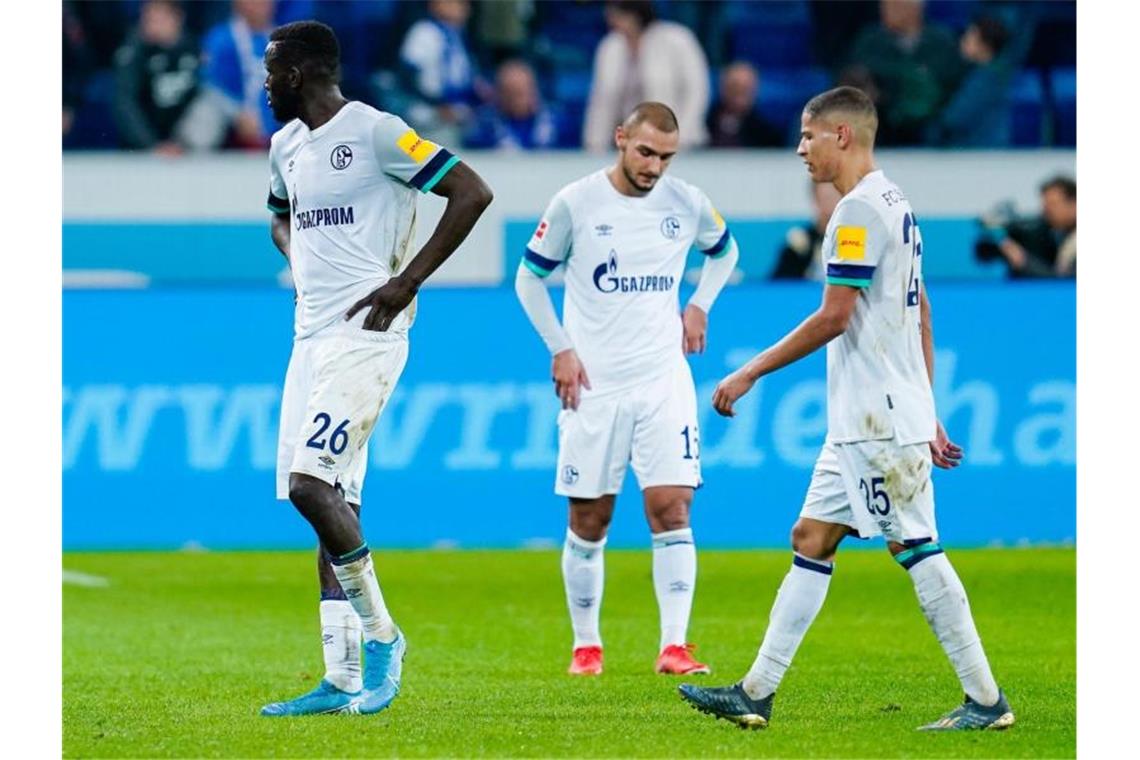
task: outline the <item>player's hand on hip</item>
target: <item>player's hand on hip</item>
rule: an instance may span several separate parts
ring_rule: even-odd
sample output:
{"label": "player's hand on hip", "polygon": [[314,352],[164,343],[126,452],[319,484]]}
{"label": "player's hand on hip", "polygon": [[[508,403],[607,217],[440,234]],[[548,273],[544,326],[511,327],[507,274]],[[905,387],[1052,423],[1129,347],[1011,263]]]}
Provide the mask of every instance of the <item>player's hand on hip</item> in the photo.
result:
{"label": "player's hand on hip", "polygon": [[389,279],[386,283],[355,303],[347,312],[345,319],[350,321],[361,309],[370,308],[362,324],[362,329],[382,332],[387,330],[398,315],[405,309],[415,296],[418,290],[409,280],[397,274]]}
{"label": "player's hand on hip", "polygon": [[565,349],[554,356],[552,366],[552,379],[554,383],[556,395],[561,399],[563,409],[577,409],[580,401],[581,388],[591,389],[591,385],[584,367],[573,349]]}
{"label": "player's hand on hip", "polygon": [[716,411],[723,416],[731,417],[736,416],[732,405],[750,390],[755,381],[749,377],[741,370],[737,370],[720,381],[713,394],[713,405]]}
{"label": "player's hand on hip", "polygon": [[683,327],[683,350],[685,354],[696,353],[703,353],[706,347],[708,317],[706,311],[690,303],[684,310],[682,317]]}
{"label": "player's hand on hip", "polygon": [[963,455],[963,450],[950,440],[941,422],[936,420],[936,438],[929,443],[933,465],[943,469],[952,469],[960,465]]}

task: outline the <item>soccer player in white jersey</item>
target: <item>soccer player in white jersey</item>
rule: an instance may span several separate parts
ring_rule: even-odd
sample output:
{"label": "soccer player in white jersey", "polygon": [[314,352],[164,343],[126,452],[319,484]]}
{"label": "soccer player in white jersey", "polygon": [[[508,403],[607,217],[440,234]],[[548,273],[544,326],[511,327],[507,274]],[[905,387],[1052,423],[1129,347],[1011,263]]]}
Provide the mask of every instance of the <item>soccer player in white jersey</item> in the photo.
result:
{"label": "soccer player in white jersey", "polygon": [[[277,498],[288,498],[314,529],[319,540],[320,613],[327,674],[314,690],[291,701],[265,705],[262,715],[293,715],[335,712],[373,713],[386,708],[398,693],[406,641],[386,608],[358,518],[369,436],[405,365],[417,291],[427,277],[457,248],[491,200],[491,192],[479,177],[446,149],[419,137],[400,118],[345,99],[339,89],[339,45],[331,28],[306,20],[274,30],[265,53],[266,89],[275,116],[286,125],[273,136],[270,151],[272,238],[289,262],[296,287],[295,338],[282,400],[277,479]],[[447,206],[432,235],[415,257],[409,257],[414,240],[417,191],[447,197]]]}
{"label": "soccer player in white jersey", "polygon": [[[679,133],[675,114],[662,103],[641,103],[616,130],[617,162],[566,186],[554,196],[528,245],[516,276],[516,290],[524,308],[553,357],[552,378],[561,402],[555,493],[569,498],[569,524],[562,556],[562,570],[574,637],[570,674],[601,674],[603,649],[599,628],[605,537],[628,464],[632,461],[652,535],[654,584],[660,611],[661,635],[657,673],[709,673],[708,666],[695,660],[686,638],[696,579],[696,556],[689,516],[694,489],[700,485],[699,434],[694,384],[684,353],[705,350],[708,312],[738,261],[738,248],[721,217],[701,190],[664,173],[677,150]],[[694,246],[705,254],[700,283],[682,314],[678,302],[678,291],[688,251]],[[560,325],[543,280],[562,263],[566,268],[564,323]]]}
{"label": "soccer player in white jersey", "polygon": [[741,682],[729,687],[705,688],[682,684],[682,697],[703,711],[755,729],[768,725],[774,695],[803,637],[824,603],[838,546],[845,536],[884,536],[895,560],[909,572],[924,614],[956,672],[966,696],[964,703],[924,730],[1006,729],[1015,719],[990,670],[962,584],[938,542],[931,468],[955,468],[963,455],[936,419],[932,390],[934,356],[930,309],[922,278],[922,241],[915,215],[904,194],[874,165],[873,148],[878,119],[872,101],[856,88],[842,87],[817,95],[804,106],[799,152],[813,181],[832,183],[843,196],[828,225],[823,246],[827,278],[821,307],[787,335],[720,382],[712,400],[719,414],[733,416],[733,404],[763,377],[827,345],[828,431],[799,519],[792,530],[793,562],[776,598],[758,656]]}

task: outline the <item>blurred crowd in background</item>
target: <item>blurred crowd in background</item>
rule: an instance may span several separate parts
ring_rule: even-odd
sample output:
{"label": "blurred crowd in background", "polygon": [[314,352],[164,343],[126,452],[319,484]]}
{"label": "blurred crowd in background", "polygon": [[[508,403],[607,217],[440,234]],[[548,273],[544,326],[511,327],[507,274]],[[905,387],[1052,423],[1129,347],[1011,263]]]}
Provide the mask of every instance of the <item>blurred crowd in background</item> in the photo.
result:
{"label": "blurred crowd in background", "polygon": [[63,1],[63,144],[65,149],[130,149],[169,154],[216,149],[264,149],[276,127],[264,99],[262,53],[275,25],[313,17],[335,28],[342,44],[342,88],[347,96],[399,114],[430,138],[454,146],[491,149],[610,149],[613,127],[634,103],[648,99],[667,102],[677,111],[686,147],[788,147],[796,144],[801,106],[812,95],[835,84],[853,84],[871,94],[881,113],[880,145],[985,148],[1074,146],[1076,133],[1075,2],[997,2],[978,0],[653,0],[511,0],[402,2],[395,0],[109,0]]}

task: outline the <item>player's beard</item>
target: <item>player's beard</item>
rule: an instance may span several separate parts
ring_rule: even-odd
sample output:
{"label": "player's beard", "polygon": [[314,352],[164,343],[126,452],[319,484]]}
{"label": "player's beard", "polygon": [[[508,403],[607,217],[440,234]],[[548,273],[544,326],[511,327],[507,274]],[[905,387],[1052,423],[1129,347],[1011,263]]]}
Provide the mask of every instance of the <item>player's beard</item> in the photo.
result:
{"label": "player's beard", "polygon": [[649,193],[655,185],[657,178],[656,178],[647,186],[643,185],[638,179],[636,174],[631,172],[623,163],[622,166],[622,171],[630,185],[643,193]]}
{"label": "player's beard", "polygon": [[279,123],[286,124],[299,116],[300,96],[288,91],[277,94],[271,94],[270,102],[270,106],[273,116]]}

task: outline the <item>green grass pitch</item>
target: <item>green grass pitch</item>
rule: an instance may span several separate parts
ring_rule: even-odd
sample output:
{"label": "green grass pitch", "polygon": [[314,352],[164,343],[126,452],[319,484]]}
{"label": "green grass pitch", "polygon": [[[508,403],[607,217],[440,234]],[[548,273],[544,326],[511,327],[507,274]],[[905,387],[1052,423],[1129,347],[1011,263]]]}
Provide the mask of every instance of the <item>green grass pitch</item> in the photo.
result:
{"label": "green grass pitch", "polygon": [[[258,717],[259,705],[308,691],[322,675],[312,553],[64,554],[64,569],[108,578],[107,587],[64,586],[64,757],[538,756],[1075,757],[1075,552],[1071,549],[950,550],[949,555],[964,580],[991,663],[1018,716],[1008,732],[923,735],[913,731],[962,699],[954,676],[918,608],[908,576],[881,550],[841,551],[827,602],[783,683],[769,730],[748,732],[696,712],[677,698],[678,678],[652,674],[658,635],[649,552],[608,550],[602,630],[606,645],[605,674],[594,680],[567,676],[570,636],[556,551],[379,551],[375,557],[386,599],[410,641],[402,693],[381,715],[272,719]],[[723,685],[740,677],[754,657],[775,592],[790,562],[789,551],[702,551],[690,637],[715,673],[704,682]]]}

